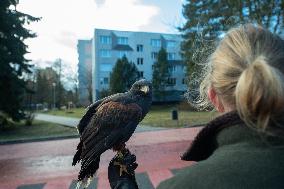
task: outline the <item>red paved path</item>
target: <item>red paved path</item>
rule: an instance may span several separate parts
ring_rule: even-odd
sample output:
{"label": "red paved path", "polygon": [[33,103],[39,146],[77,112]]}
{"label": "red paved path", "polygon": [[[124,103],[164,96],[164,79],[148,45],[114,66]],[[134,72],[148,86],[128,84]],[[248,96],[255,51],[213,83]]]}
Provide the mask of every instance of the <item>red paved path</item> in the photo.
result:
{"label": "red paved path", "polygon": [[[0,159],[0,179],[1,177],[0,189],[14,189],[21,185],[45,183],[43,189],[68,189],[72,181],[76,179],[79,170],[79,166],[73,167],[71,165],[72,159],[79,139],[67,139],[64,140],[27,143],[7,145],[1,145],[0,150],[1,154]],[[135,173],[141,173],[146,172],[153,186],[156,187],[162,180],[172,177],[171,169],[178,169],[189,165],[193,162],[185,162],[180,160],[179,157],[190,144],[193,139],[201,128],[184,128],[180,129],[167,130],[139,133],[134,134],[130,141],[127,144],[128,148],[137,156],[138,167]],[[115,154],[111,151],[106,151],[101,158],[100,168],[98,172],[98,189],[106,189],[110,187],[107,180],[107,167],[110,160]]]}

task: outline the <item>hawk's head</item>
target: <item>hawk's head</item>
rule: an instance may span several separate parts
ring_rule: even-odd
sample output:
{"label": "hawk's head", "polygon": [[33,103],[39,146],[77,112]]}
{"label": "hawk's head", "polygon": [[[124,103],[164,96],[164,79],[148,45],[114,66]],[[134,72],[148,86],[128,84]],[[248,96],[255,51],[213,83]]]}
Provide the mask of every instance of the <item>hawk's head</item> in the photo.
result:
{"label": "hawk's head", "polygon": [[130,90],[132,92],[136,94],[138,93],[142,94],[146,96],[152,95],[152,86],[151,82],[148,81],[144,79],[142,79],[140,80],[135,82],[132,86]]}

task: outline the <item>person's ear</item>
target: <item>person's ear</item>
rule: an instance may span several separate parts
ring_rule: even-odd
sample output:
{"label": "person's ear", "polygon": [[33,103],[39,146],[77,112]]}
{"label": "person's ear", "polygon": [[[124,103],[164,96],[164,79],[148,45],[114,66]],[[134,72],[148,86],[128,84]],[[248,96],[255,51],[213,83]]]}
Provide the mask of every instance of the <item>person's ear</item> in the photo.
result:
{"label": "person's ear", "polygon": [[209,99],[214,106],[217,111],[220,112],[224,112],[224,107],[216,92],[214,88],[210,87],[208,91],[208,95]]}

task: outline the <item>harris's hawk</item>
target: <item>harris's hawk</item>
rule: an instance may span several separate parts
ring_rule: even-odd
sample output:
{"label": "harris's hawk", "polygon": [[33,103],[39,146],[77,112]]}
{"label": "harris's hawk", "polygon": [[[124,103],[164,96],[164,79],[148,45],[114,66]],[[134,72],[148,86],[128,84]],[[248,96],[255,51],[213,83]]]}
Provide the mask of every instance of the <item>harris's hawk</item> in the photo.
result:
{"label": "harris's hawk", "polygon": [[116,151],[121,152],[125,149],[125,142],[127,142],[134,132],[139,122],[145,117],[148,112],[152,102],[152,87],[151,83],[143,79],[134,83],[129,91],[112,95],[97,101],[89,107],[87,112],[81,119],[77,128],[80,135],[80,141],[77,147],[77,151],[74,156],[72,166],[81,161],[81,169],[78,176],[79,181],[85,181],[93,176],[99,167],[100,157],[102,153],[111,148]]}

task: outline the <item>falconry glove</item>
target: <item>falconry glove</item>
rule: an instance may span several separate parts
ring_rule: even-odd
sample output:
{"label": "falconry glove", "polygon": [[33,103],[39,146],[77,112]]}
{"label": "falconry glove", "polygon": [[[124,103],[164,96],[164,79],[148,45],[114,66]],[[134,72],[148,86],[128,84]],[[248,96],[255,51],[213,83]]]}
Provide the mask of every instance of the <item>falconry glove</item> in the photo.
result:
{"label": "falconry glove", "polygon": [[135,175],[135,169],[136,169],[138,165],[136,162],[136,156],[128,151],[126,153],[121,155],[122,156],[117,155],[111,160],[108,169],[108,178],[112,189],[138,189],[138,186],[136,182]]}

